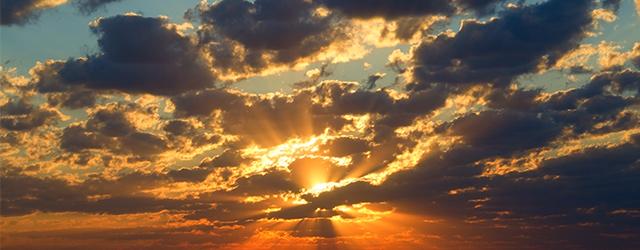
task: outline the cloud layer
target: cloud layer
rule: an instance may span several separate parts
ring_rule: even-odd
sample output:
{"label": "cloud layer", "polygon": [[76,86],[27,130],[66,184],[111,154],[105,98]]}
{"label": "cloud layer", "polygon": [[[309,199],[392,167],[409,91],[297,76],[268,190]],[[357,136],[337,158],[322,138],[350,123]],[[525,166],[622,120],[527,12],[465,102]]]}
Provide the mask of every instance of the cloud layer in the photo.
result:
{"label": "cloud layer", "polygon": [[[39,62],[24,76],[2,67],[0,99],[0,163],[2,243],[8,249],[37,248],[82,249],[92,245],[99,249],[262,249],[266,246],[299,249],[512,249],[524,246],[536,249],[638,249],[640,206],[637,184],[640,180],[640,42],[603,39],[598,13],[618,14],[625,1],[443,1],[223,0],[212,3],[202,2],[184,14],[190,23],[176,23],[167,17],[150,17],[130,13],[98,18],[88,25],[97,42],[96,52],[85,56]],[[34,20],[39,12],[67,2],[2,1],[2,25],[22,25]],[[291,87],[277,92],[254,91],[233,83],[248,78],[269,85],[274,77]],[[97,11],[110,1],[73,1],[83,14]],[[299,82],[277,72],[302,75],[301,69],[310,70]],[[347,80],[352,74],[365,76],[359,82]],[[451,28],[461,19],[458,31]]]}

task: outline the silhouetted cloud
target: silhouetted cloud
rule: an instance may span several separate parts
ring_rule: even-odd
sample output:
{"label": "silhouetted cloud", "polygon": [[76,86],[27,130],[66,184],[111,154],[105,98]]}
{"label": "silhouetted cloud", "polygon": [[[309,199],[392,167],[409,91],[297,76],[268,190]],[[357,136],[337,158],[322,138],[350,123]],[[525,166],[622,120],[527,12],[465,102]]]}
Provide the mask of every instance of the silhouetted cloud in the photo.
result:
{"label": "silhouetted cloud", "polygon": [[[333,25],[336,20],[332,15],[325,16],[316,14],[317,5],[313,1],[295,0],[278,1],[268,0],[249,1],[225,0],[204,7],[199,13],[202,25],[198,32],[200,46],[204,48],[213,59],[213,65],[223,73],[244,75],[250,73],[257,73],[278,65],[294,64],[299,60],[318,53],[341,36],[340,26]],[[275,32],[280,35],[274,37]]]}
{"label": "silhouetted cloud", "polygon": [[477,149],[492,150],[508,150],[509,153],[513,151],[538,147],[545,145],[552,139],[559,135],[562,128],[547,117],[529,113],[485,111],[478,114],[472,114],[460,118],[453,121],[449,129],[453,135],[461,136],[464,142],[473,148]]}
{"label": "silhouetted cloud", "polygon": [[113,17],[98,19],[90,29],[99,36],[98,43],[101,53],[82,58],[70,59],[65,62],[54,62],[39,71],[41,78],[37,85],[38,89],[43,92],[52,92],[78,85],[97,90],[118,90],[130,93],[148,93],[162,95],[172,95],[205,88],[214,84],[214,78],[211,71],[195,46],[188,38],[180,34],[176,27],[170,25],[166,18],[151,18],[134,15],[121,15]]}
{"label": "silhouetted cloud", "polygon": [[377,0],[364,2],[355,0],[321,0],[320,2],[327,6],[329,8],[338,10],[344,14],[350,16],[360,18],[382,17],[387,18],[394,18],[410,16],[435,15],[437,14],[446,15],[453,13],[456,9],[451,5],[451,1],[440,0],[432,1],[425,1],[415,0],[401,1]]}
{"label": "silhouetted cloud", "polygon": [[34,20],[38,18],[41,12],[45,9],[54,7],[59,4],[53,1],[41,0],[0,0],[0,6],[2,6],[0,14],[0,25],[23,25]]}
{"label": "silhouetted cloud", "polygon": [[[0,25],[23,25],[37,20],[42,12],[48,9],[55,8],[68,2],[68,0],[1,0],[0,6],[2,6],[0,18]],[[82,13],[86,15],[90,14],[110,3],[122,1],[123,0],[72,0],[72,2],[78,9]]]}
{"label": "silhouetted cloud", "polygon": [[[3,185],[2,194],[2,216],[11,216],[27,214],[38,211],[45,212],[59,212],[72,211],[92,213],[99,213],[120,214],[155,211],[167,209],[176,209],[188,203],[181,200],[158,199],[138,193],[136,189],[143,186],[152,187],[163,183],[161,179],[147,175],[134,174],[112,181],[101,179],[88,181],[78,184],[71,184],[63,180],[47,178],[41,178],[33,177],[13,172],[1,176]],[[102,198],[92,199],[92,195],[107,195]],[[28,185],[28,189],[22,188]]]}
{"label": "silhouetted cloud", "polygon": [[17,100],[12,100],[1,106],[0,107],[0,127],[7,130],[16,131],[28,131],[44,125],[53,123],[59,117],[59,113],[54,110],[44,108],[36,107],[24,99]]}
{"label": "silhouetted cloud", "polygon": [[466,21],[459,32],[452,36],[445,34],[440,35],[432,41],[425,42],[418,46],[414,54],[415,65],[414,72],[415,79],[419,84],[445,83],[453,86],[476,83],[489,83],[501,86],[507,85],[516,77],[522,74],[536,72],[539,68],[552,66],[562,55],[578,45],[579,41],[585,36],[585,32],[591,23],[591,16],[590,11],[591,1],[560,1],[552,0],[538,4],[505,11],[496,19],[485,22],[471,21]]}
{"label": "silhouetted cloud", "polygon": [[85,14],[89,14],[94,12],[108,4],[123,1],[121,0],[74,0],[74,2],[73,2],[80,11],[81,12]]}
{"label": "silhouetted cloud", "polygon": [[476,12],[478,14],[483,15],[488,13],[492,11],[499,2],[504,2],[501,0],[458,0],[458,4],[460,5],[462,9],[467,10],[472,10]]}
{"label": "silhouetted cloud", "polygon": [[78,152],[90,149],[104,149],[119,154],[132,154],[142,156],[147,156],[160,153],[168,149],[168,144],[166,140],[157,135],[139,131],[131,122],[127,116],[129,109],[137,107],[119,107],[109,107],[100,109],[89,118],[84,125],[72,125],[64,129],[62,135],[60,144],[62,149],[72,152]]}

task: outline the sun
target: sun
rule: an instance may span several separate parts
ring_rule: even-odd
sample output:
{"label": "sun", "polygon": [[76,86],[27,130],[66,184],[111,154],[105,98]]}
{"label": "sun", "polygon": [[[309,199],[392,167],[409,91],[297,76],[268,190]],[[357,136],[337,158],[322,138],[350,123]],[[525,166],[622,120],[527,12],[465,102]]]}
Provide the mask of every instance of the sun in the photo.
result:
{"label": "sun", "polygon": [[339,184],[340,183],[332,182],[327,182],[323,183],[319,183],[314,185],[310,188],[307,191],[307,192],[316,196],[320,194],[321,193],[326,192],[331,190]]}

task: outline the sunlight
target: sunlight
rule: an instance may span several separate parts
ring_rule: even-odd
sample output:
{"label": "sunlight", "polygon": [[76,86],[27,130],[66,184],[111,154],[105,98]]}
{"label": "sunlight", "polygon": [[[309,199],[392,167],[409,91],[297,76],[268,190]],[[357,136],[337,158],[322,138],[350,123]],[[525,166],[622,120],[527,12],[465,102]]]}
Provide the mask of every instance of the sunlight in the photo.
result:
{"label": "sunlight", "polygon": [[324,136],[317,136],[304,140],[297,138],[292,139],[284,143],[271,148],[263,148],[256,146],[249,147],[243,150],[245,155],[248,157],[257,158],[257,160],[251,165],[251,169],[256,170],[263,170],[270,167],[279,168],[287,168],[296,158],[311,154],[318,151],[318,144],[322,141]]}
{"label": "sunlight", "polygon": [[308,188],[307,193],[313,194],[315,196],[319,195],[321,193],[329,191],[336,187],[340,183],[331,182],[328,182],[324,183],[320,183],[316,184],[309,189]]}

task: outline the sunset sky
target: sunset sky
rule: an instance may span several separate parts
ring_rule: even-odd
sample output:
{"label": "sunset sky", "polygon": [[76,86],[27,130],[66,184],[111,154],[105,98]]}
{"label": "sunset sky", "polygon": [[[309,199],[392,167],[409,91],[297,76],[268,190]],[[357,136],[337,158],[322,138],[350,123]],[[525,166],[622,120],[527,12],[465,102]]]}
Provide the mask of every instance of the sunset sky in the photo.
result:
{"label": "sunset sky", "polygon": [[111,0],[0,0],[0,249],[520,249],[640,249],[640,0]]}

